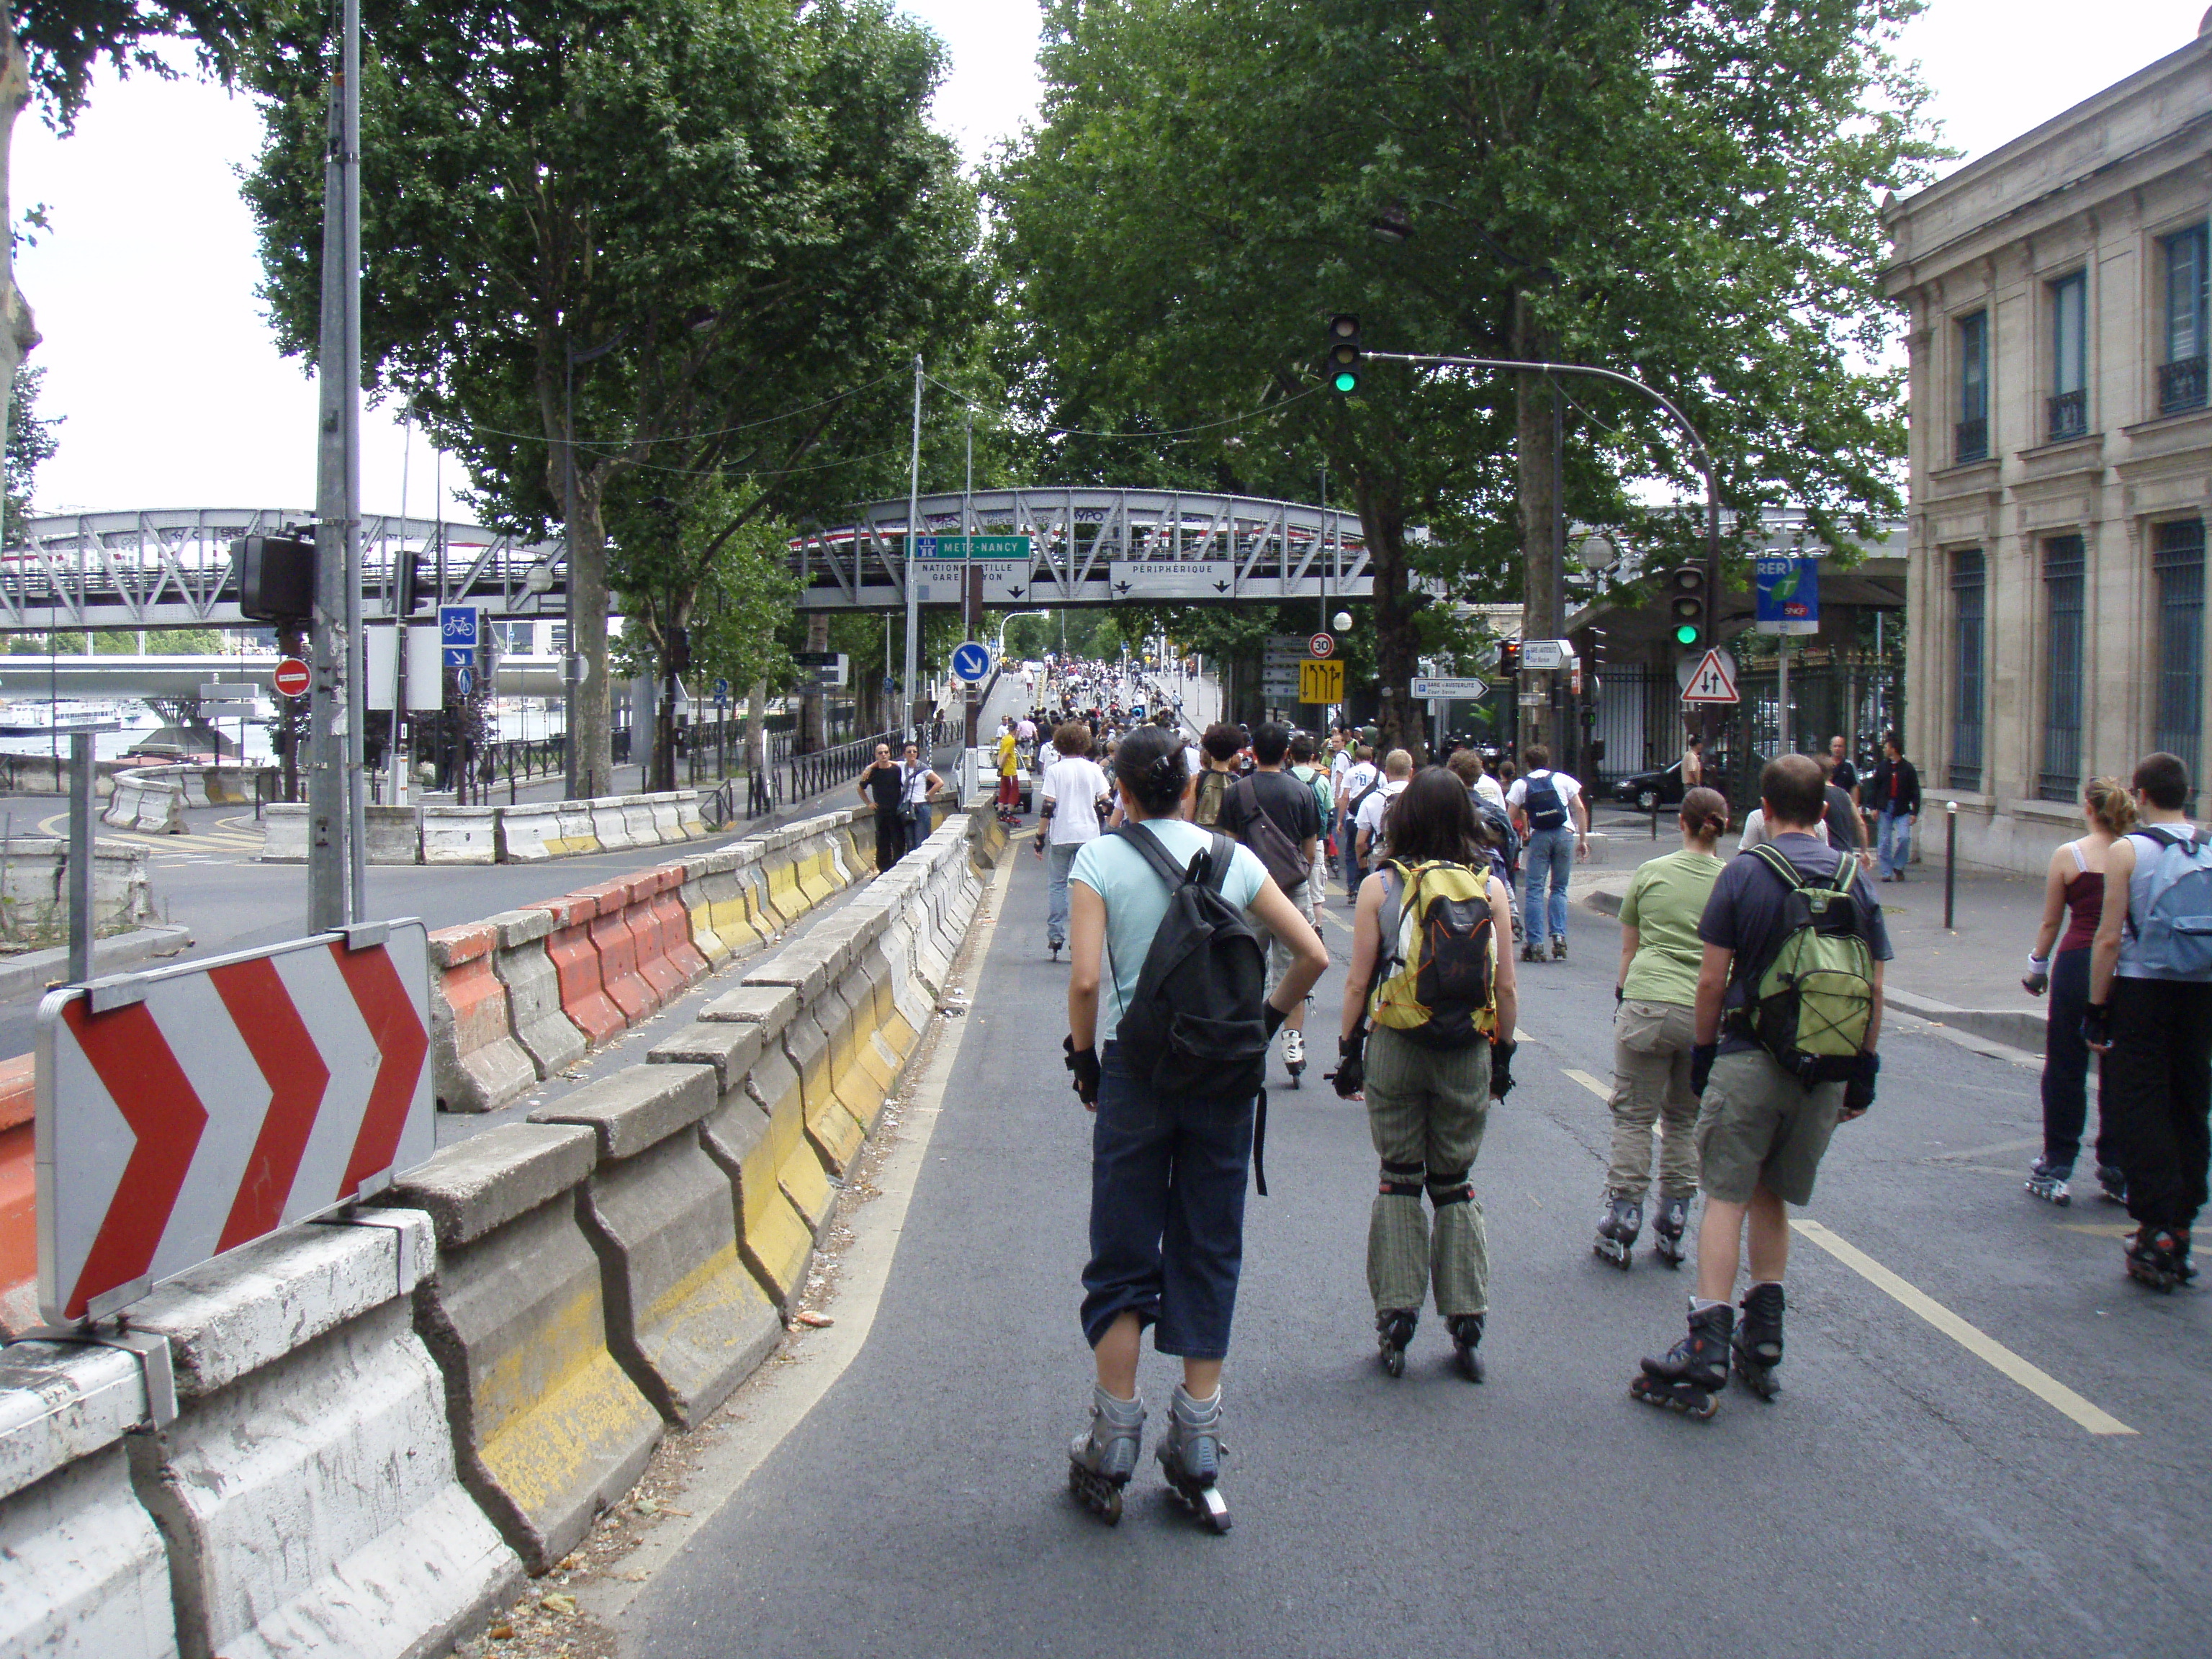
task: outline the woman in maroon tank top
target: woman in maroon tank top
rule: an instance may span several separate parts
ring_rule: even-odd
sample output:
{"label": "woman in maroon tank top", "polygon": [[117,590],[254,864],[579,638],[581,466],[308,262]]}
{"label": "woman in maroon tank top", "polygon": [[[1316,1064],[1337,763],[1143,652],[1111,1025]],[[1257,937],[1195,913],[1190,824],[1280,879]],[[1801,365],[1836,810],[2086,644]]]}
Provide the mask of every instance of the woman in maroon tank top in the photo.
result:
{"label": "woman in maroon tank top", "polygon": [[[2033,995],[2051,992],[2042,1087],[2045,1152],[2032,1168],[2025,1189],[2032,1194],[2064,1206],[2086,1118],[2088,1051],[2079,1030],[2088,989],[2090,949],[2102,909],[2106,851],[2135,824],[2134,805],[2125,786],[2117,779],[2096,778],[2084,790],[2083,813],[2087,833],[2054,851],[2046,874],[2044,915],[2023,987]],[[2124,1188],[2100,1118],[2097,1154],[2098,1176],[2106,1197],[2117,1197]]]}

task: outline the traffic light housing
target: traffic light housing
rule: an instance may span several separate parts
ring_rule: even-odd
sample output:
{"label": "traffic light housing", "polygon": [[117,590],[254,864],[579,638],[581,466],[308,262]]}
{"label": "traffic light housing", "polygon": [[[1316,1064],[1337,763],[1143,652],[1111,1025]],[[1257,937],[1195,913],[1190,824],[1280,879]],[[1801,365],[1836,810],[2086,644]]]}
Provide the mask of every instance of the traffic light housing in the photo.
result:
{"label": "traffic light housing", "polygon": [[1672,568],[1666,577],[1667,613],[1674,642],[1684,650],[1705,648],[1711,644],[1707,573],[1702,565],[1688,565]]}
{"label": "traffic light housing", "polygon": [[438,597],[434,572],[429,568],[430,560],[428,553],[409,553],[403,550],[397,556],[397,590],[395,616],[409,617]]}
{"label": "traffic light housing", "polygon": [[1325,368],[1330,387],[1340,395],[1349,396],[1358,389],[1364,352],[1359,319],[1352,314],[1337,314],[1328,321]]}
{"label": "traffic light housing", "polygon": [[231,563],[239,582],[239,600],[241,615],[248,619],[272,623],[303,623],[310,619],[314,586],[315,547],[312,542],[292,538],[250,536],[234,540],[230,547]]}
{"label": "traffic light housing", "polygon": [[1498,666],[1500,678],[1516,679],[1521,672],[1522,645],[1518,640],[1503,641],[1500,645]]}

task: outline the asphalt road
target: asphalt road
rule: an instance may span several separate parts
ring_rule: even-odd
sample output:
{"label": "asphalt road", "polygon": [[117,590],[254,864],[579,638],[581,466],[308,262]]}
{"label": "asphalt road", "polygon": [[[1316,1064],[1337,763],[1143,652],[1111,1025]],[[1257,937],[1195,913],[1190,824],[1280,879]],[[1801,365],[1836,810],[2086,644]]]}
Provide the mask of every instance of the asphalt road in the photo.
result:
{"label": "asphalt road", "polygon": [[[1076,1323],[1087,1204],[1087,1121],[1062,1082],[1065,969],[1045,958],[1042,867],[1022,849],[866,1340],[827,1391],[632,1600],[621,1623],[626,1650],[650,1656],[1085,1654],[2153,1655],[2205,1652],[2212,1607],[2206,1573],[2209,1303],[2203,1292],[2152,1297],[2122,1276],[2116,1210],[2044,1206],[2021,1192],[2038,1121],[2033,1069],[1968,1052],[1926,1027],[1889,1031],[1881,1096],[1869,1117],[1840,1133],[1806,1215],[1861,1265],[1797,1239],[1783,1395],[1771,1405],[1736,1389],[1709,1425],[1651,1410],[1626,1395],[1638,1358],[1679,1335],[1689,1280],[1639,1249],[1626,1275],[1591,1255],[1608,1120],[1598,1088],[1608,1079],[1614,923],[1577,908],[1571,963],[1526,970],[1519,1089],[1494,1115],[1474,1176],[1494,1265],[1486,1386],[1459,1381],[1432,1315],[1399,1382],[1376,1365],[1362,1256],[1375,1165],[1363,1115],[1319,1081],[1270,1093],[1269,1198],[1250,1200],[1245,1276],[1226,1382],[1231,1534],[1212,1538],[1168,1504],[1151,1455],[1174,1373],[1148,1353],[1142,1377],[1153,1421],[1123,1522],[1109,1532],[1067,1496],[1065,1448],[1088,1407],[1090,1365]],[[1340,966],[1322,985],[1316,1050],[1329,1054]],[[1997,1368],[2011,1353],[2042,1395]]]}

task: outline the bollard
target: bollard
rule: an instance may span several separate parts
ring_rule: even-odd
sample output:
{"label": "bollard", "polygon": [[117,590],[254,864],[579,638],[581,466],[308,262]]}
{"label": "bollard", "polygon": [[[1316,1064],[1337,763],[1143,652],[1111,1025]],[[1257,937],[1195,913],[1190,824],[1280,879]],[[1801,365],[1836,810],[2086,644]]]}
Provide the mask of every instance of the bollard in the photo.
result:
{"label": "bollard", "polygon": [[1955,874],[1956,830],[1958,804],[1954,799],[1946,805],[1947,823],[1945,884],[1944,899],[1944,926],[1947,932],[1953,929]]}
{"label": "bollard", "polygon": [[1659,806],[1656,789],[1652,793],[1652,803],[1650,810],[1650,838],[1655,842],[1658,840]]}

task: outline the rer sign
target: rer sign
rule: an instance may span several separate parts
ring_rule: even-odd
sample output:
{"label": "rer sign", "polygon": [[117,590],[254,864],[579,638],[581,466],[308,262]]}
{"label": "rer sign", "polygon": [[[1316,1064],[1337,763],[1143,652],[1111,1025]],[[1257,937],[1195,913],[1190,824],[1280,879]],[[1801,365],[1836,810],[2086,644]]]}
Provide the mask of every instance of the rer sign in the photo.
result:
{"label": "rer sign", "polygon": [[1754,632],[1772,635],[1814,635],[1819,630],[1818,557],[1763,556],[1755,561],[1757,604]]}

